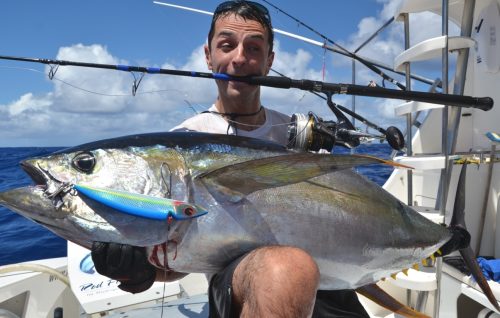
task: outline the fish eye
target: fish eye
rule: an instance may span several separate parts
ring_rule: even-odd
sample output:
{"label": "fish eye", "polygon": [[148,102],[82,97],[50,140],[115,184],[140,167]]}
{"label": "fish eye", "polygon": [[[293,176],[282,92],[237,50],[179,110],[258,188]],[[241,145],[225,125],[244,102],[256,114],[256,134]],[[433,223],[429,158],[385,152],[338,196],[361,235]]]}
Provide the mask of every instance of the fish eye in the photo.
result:
{"label": "fish eye", "polygon": [[78,153],[73,159],[72,162],[72,166],[76,169],[82,172],[86,173],[90,173],[92,172],[94,168],[96,163],[96,159],[92,153],[88,152]]}
{"label": "fish eye", "polygon": [[195,214],[195,210],[191,207],[185,207],[183,211],[186,216],[193,216]]}

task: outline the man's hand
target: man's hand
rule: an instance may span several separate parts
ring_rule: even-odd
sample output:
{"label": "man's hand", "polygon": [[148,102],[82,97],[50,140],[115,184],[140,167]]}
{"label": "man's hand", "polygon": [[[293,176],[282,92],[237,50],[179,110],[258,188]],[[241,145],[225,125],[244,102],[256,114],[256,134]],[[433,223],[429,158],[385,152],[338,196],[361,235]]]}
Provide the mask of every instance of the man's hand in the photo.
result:
{"label": "man's hand", "polygon": [[138,293],[146,290],[150,288],[154,282],[156,277],[156,268],[148,262],[146,252],[144,247],[140,247],[116,243],[94,242],[92,246],[91,254],[96,270],[100,274],[119,281],[121,283],[118,287],[123,290],[132,293]]}

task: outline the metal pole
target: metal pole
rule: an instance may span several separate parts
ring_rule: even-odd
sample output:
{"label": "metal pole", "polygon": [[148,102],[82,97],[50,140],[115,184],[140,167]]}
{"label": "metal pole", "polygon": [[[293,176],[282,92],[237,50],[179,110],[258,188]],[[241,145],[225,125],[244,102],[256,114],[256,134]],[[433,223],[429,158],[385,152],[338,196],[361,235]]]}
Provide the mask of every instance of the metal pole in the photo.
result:
{"label": "metal pole", "polygon": [[[470,48],[466,48],[458,51],[454,81],[453,94],[458,95],[464,95],[465,83],[467,72],[467,67]],[[451,107],[449,116],[450,120],[448,131],[448,138],[449,142],[448,147],[449,154],[454,154],[456,150],[457,139],[461,115],[461,109],[459,108]],[[461,24],[461,36],[466,37],[471,37],[475,4],[476,0],[465,0],[464,5],[463,14]]]}
{"label": "metal pole", "polygon": [[[355,59],[352,59],[352,84],[355,85],[356,83],[356,67],[355,63],[356,63]],[[354,113],[356,110],[356,96],[354,95],[352,95],[352,106],[351,108]],[[354,128],[355,126],[355,119],[356,118],[352,117],[352,121]]]}
{"label": "metal pole", "polygon": [[485,186],[485,190],[483,199],[483,203],[480,216],[479,227],[476,245],[474,251],[476,257],[479,256],[482,240],[483,233],[485,224],[484,225],[486,213],[488,205],[488,201],[490,192],[492,176],[493,172],[493,168],[496,157],[495,152],[496,154],[496,145],[492,144],[491,148],[490,157],[490,161],[488,167],[488,172],[486,181]]}
{"label": "metal pole", "polygon": [[378,29],[365,41],[353,52],[356,53],[359,51],[374,38],[384,29],[390,24],[394,21],[394,17],[392,17]]}
{"label": "metal pole", "polygon": [[[448,124],[449,106],[445,104],[442,113],[442,152],[445,158],[445,166],[442,172],[441,185],[442,183],[441,200],[441,204],[440,208],[441,214],[444,216],[446,209],[446,204],[448,189],[448,185],[444,176],[446,176],[449,166],[448,137]],[[445,36],[445,46],[442,50],[442,85],[444,93],[448,93],[448,70],[449,66],[448,51],[448,0],[442,0],[442,35]]]}
{"label": "metal pole", "polygon": [[[441,173],[440,182],[441,180],[441,203],[440,212],[443,217],[443,222],[445,216],[447,195],[448,191],[447,176],[449,165],[448,142],[447,138],[448,126],[448,106],[444,105],[442,116],[442,152],[444,153],[445,161],[445,166]],[[442,0],[442,35],[445,36],[445,46],[442,51],[442,84],[443,92],[448,93],[448,0]],[[436,259],[436,274],[437,288],[435,293],[434,306],[434,313],[433,317],[439,318],[440,296],[440,286],[443,261],[441,256]]]}
{"label": "metal pole", "polygon": [[[467,67],[469,56],[469,48],[458,50],[458,53],[454,80],[453,95],[463,95],[464,93],[467,71]],[[452,155],[456,153],[456,148],[461,117],[461,109],[453,107],[449,108],[449,117],[447,137],[448,139],[448,149],[447,147],[448,154]],[[476,0],[466,0],[464,3],[464,7],[461,25],[461,36],[467,37],[471,37],[475,4]],[[451,169],[447,171],[446,178],[446,184],[450,183],[452,171]],[[436,204],[436,208],[441,206],[441,189],[438,190],[438,201]]]}
{"label": "metal pole", "polygon": [[[407,156],[409,157],[413,155],[412,144],[412,113],[408,113],[406,116],[407,122],[407,131],[406,140]],[[411,169],[407,169],[407,203],[409,206],[413,205],[413,175]],[[404,19],[404,24],[405,50],[410,49],[410,37],[409,16],[406,12],[403,17]],[[410,76],[411,72],[410,67],[410,62],[405,63],[406,86],[406,90],[409,91],[411,90],[411,80]]]}

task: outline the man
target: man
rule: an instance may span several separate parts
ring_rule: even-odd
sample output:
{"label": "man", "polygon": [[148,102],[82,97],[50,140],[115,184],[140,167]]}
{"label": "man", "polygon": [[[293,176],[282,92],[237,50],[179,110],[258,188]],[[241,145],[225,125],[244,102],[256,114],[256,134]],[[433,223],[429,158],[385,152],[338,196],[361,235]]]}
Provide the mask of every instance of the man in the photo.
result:
{"label": "man", "polygon": [[[309,317],[368,317],[353,291],[317,291],[319,280],[319,271],[314,259],[303,250],[288,246],[270,246],[256,249],[235,260],[222,271],[210,277],[209,294],[210,317]],[[274,59],[272,29],[268,10],[260,4],[248,1],[226,1],[216,8],[205,48],[206,61],[209,69],[217,73],[224,73],[235,76],[267,75]],[[287,125],[290,120],[288,116],[263,107],[260,102],[260,87],[239,82],[217,80],[218,96],[214,104],[208,111],[187,120],[173,130],[192,130],[213,133],[234,134],[270,140],[283,144],[287,143]],[[117,244],[97,243],[93,245],[92,255],[98,272],[121,281],[120,288],[133,292],[138,292],[149,288],[155,279],[168,281],[180,278],[186,274],[170,272],[163,278],[164,270],[156,270],[147,261],[144,249]]]}

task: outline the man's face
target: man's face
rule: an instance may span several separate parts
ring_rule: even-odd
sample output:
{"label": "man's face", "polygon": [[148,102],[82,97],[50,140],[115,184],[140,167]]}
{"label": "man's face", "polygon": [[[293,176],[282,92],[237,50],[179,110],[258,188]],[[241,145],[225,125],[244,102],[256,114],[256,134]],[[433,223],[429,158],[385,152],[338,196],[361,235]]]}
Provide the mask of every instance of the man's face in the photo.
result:
{"label": "man's face", "polygon": [[[231,14],[217,20],[214,29],[214,35],[210,44],[211,50],[206,45],[205,50],[206,60],[209,69],[217,73],[225,73],[235,76],[260,75],[267,75],[271,67],[275,53],[269,53],[268,35],[266,30],[261,24],[256,21],[250,20],[244,20],[242,17]],[[220,94],[224,94],[230,97],[243,97],[259,91],[259,87],[254,85],[249,85],[241,82],[225,81],[217,81]]]}

